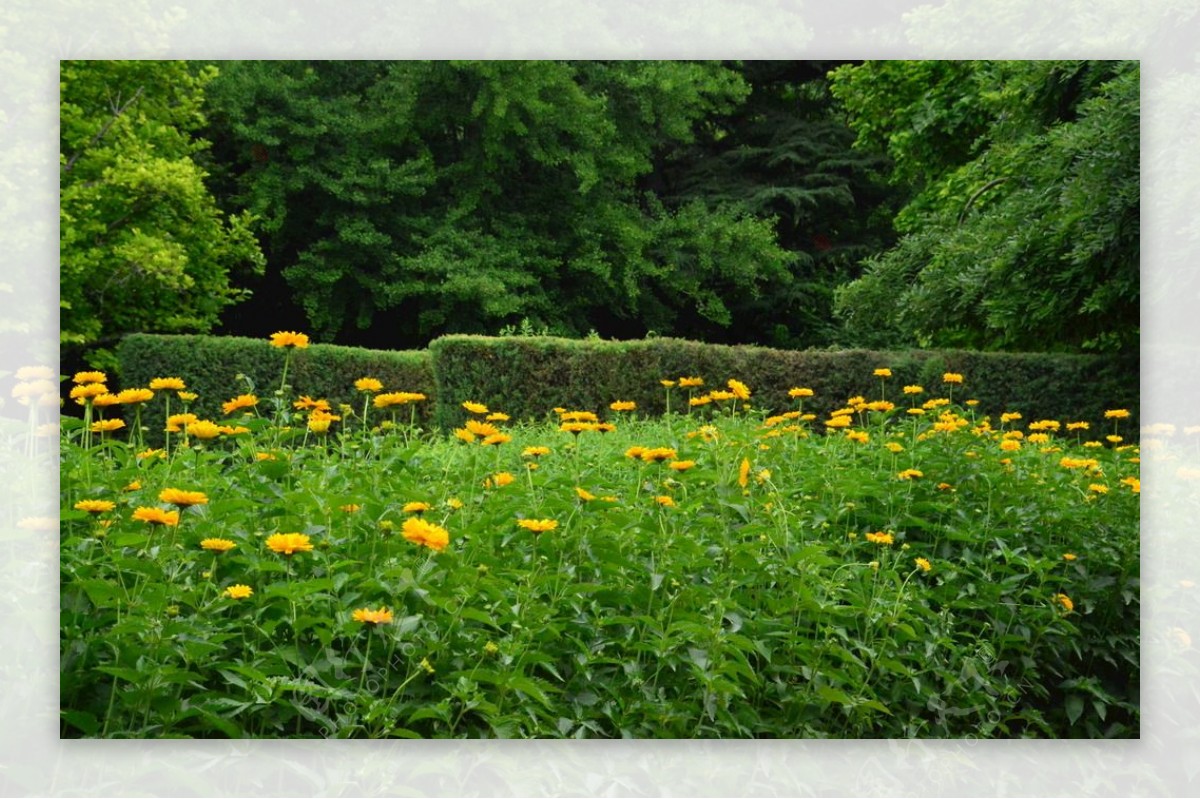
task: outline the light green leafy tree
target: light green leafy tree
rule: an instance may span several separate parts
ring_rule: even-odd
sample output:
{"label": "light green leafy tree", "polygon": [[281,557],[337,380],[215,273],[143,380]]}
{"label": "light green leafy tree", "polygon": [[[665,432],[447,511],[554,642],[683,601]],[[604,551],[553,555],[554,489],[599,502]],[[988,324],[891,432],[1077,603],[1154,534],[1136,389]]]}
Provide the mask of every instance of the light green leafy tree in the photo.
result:
{"label": "light green leafy tree", "polygon": [[262,270],[263,257],[250,229],[251,216],[223,214],[205,184],[206,173],[195,160],[208,144],[194,134],[203,124],[204,87],[217,74],[214,68],[195,69],[183,61],[66,61],[61,64],[60,131],[60,341],[66,351],[84,354],[96,366],[111,366],[111,345],[127,332],[203,332],[212,328],[225,308],[247,296],[230,277]]}

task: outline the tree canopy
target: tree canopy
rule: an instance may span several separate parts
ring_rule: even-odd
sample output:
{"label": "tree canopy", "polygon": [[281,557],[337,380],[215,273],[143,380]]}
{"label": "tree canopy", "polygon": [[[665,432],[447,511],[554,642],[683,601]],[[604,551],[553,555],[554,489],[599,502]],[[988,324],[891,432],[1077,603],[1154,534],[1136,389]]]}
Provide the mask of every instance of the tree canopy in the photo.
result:
{"label": "tree canopy", "polygon": [[833,72],[833,92],[844,104],[859,147],[889,154],[894,164],[890,179],[912,192],[894,222],[902,237],[895,247],[866,260],[864,276],[839,288],[836,307],[852,341],[869,344],[973,347],[978,349],[1136,351],[1139,320],[1139,70],[1136,61],[891,62],[841,67]]}
{"label": "tree canopy", "polygon": [[662,150],[692,142],[705,118],[733,109],[750,91],[738,72],[715,63],[663,62],[232,62],[210,89],[215,154],[227,160],[230,192],[263,220],[264,246],[319,336],[352,342],[371,329],[385,330],[391,341],[424,341],[444,332],[494,332],[502,324],[523,318],[561,333],[580,334],[595,328],[669,332],[690,321],[697,329],[725,329],[733,323],[731,308],[791,279],[789,254],[775,239],[771,221],[742,208],[694,201],[668,206],[647,185]]}
{"label": "tree canopy", "polygon": [[61,64],[60,179],[60,272],[61,342],[68,347],[91,347],[91,359],[100,366],[108,360],[107,347],[126,332],[202,332],[213,328],[225,308],[246,296],[236,281],[264,266],[247,214],[223,215],[204,182],[205,174],[194,159],[207,145],[195,134],[205,123],[202,108],[204,86],[217,74],[214,68],[195,69],[183,61],[66,61]]}
{"label": "tree canopy", "polygon": [[563,334],[633,338],[655,333],[718,342],[783,346],[964,347],[992,350],[1137,351],[1139,293],[1139,71],[1129,61],[269,61],[187,62],[69,61],[62,64],[62,339],[65,349],[103,348],[125,332],[206,331],[262,335],[265,329],[306,329],[322,341],[390,348],[421,347],[445,332],[493,333],[514,326]]}

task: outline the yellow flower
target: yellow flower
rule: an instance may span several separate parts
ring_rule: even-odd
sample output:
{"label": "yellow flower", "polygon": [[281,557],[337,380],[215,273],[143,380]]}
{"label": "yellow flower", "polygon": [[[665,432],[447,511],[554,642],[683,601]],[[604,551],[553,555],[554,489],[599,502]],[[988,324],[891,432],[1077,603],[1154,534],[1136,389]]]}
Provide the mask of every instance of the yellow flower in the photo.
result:
{"label": "yellow flower", "polygon": [[475,434],[464,428],[455,428],[453,431],[454,436],[458,439],[468,444],[474,442],[476,438]]}
{"label": "yellow flower", "polygon": [[361,608],[357,609],[352,612],[352,619],[357,622],[366,623],[378,626],[379,625],[389,623],[393,620],[393,612],[385,607],[382,607],[377,610],[373,610],[368,608]]}
{"label": "yellow flower", "polygon": [[[674,449],[663,447],[655,448],[642,448],[638,456],[645,462],[661,462],[677,458],[677,453]],[[629,455],[633,448],[627,450],[626,454]]]}
{"label": "yellow flower", "polygon": [[126,427],[125,422],[120,419],[111,419],[107,420],[101,420],[93,423],[90,427],[91,432],[96,433],[110,432]]}
{"label": "yellow flower", "polygon": [[519,526],[532,532],[536,535],[556,529],[558,525],[557,520],[547,519],[521,519],[516,522]]}
{"label": "yellow flower", "polygon": [[166,458],[166,454],[164,450],[156,448],[149,448],[140,452],[136,453],[135,457],[139,460],[143,460],[152,457]]}
{"label": "yellow flower", "polygon": [[200,545],[203,549],[219,553],[227,552],[237,546],[235,542],[227,539],[217,538],[206,538],[201,541]]}
{"label": "yellow flower", "polygon": [[850,416],[846,415],[838,415],[825,421],[824,424],[829,428],[849,428],[852,424],[852,420]]}
{"label": "yellow flower", "polygon": [[1101,494],[1105,494],[1109,492],[1109,487],[1103,484],[1093,483],[1088,486],[1089,490],[1096,493]]}
{"label": "yellow flower", "polygon": [[704,380],[699,377],[681,377],[678,382],[679,387],[684,388],[689,388],[702,387],[704,384]]}
{"label": "yellow flower", "polygon": [[743,459],[739,466],[738,476],[737,481],[740,487],[746,488],[748,484],[749,473],[751,468],[750,462],[747,457]]}
{"label": "yellow flower", "polygon": [[1033,444],[1042,444],[1049,443],[1050,439],[1049,435],[1045,433],[1032,433],[1027,438],[1028,441]]}
{"label": "yellow flower", "polygon": [[221,432],[220,427],[213,422],[206,420],[192,422],[187,424],[185,429],[188,435],[201,439],[213,439],[220,435]]}
{"label": "yellow flower", "polygon": [[503,422],[511,420],[509,415],[501,412],[492,412],[485,417],[486,421],[491,422]]}
{"label": "yellow flower", "polygon": [[696,462],[692,460],[683,460],[681,461],[673,461],[668,464],[668,467],[673,470],[680,472],[684,472],[694,467]]}
{"label": "yellow flower", "polygon": [[654,497],[655,502],[664,507],[675,507],[676,504],[672,497],[664,495]]}
{"label": "yellow flower", "polygon": [[710,395],[703,395],[698,397],[693,397],[689,399],[689,407],[698,407],[709,404],[714,400]]}
{"label": "yellow flower", "polygon": [[347,504],[339,506],[339,510],[345,513],[355,513],[361,510],[361,506],[357,504]]}
{"label": "yellow flower", "polygon": [[613,401],[610,405],[611,410],[619,412],[624,411],[632,411],[636,409],[636,403],[632,401]]}
{"label": "yellow flower", "polygon": [[224,595],[231,599],[243,599],[248,598],[253,595],[253,589],[249,586],[242,584],[236,584],[225,588]]}
{"label": "yellow flower", "polygon": [[148,384],[150,389],[158,391],[161,390],[182,390],[186,388],[186,385],[182,379],[178,377],[162,377],[152,379]]}
{"label": "yellow flower", "polygon": [[132,514],[132,519],[155,525],[176,526],[179,522],[179,511],[165,511],[156,507],[138,507]]}
{"label": "yellow flower", "polygon": [[667,379],[663,379],[659,381],[662,386],[666,388],[672,387],[676,385],[676,381]]}
{"label": "yellow flower", "polygon": [[1090,468],[1095,469],[1099,467],[1099,462],[1095,459],[1090,458],[1086,459],[1078,459],[1065,456],[1059,460],[1059,465],[1065,468]]}
{"label": "yellow flower", "polygon": [[802,398],[815,396],[813,390],[809,388],[800,387],[790,388],[788,393],[791,398]]}
{"label": "yellow flower", "polygon": [[377,379],[369,377],[364,377],[354,381],[355,389],[361,392],[369,392],[373,393],[382,391],[383,386],[381,381]]}
{"label": "yellow flower", "polygon": [[420,501],[413,501],[405,504],[402,509],[402,512],[406,513],[419,514],[431,510],[431,506],[428,503]]}
{"label": "yellow flower", "polygon": [[1106,435],[1106,440],[1114,444],[1120,443],[1124,440],[1122,436],[1116,435]]}
{"label": "yellow flower", "polygon": [[203,492],[195,491],[186,491],[173,488],[166,488],[161,491],[159,495],[160,501],[182,507],[208,503],[208,498]]}
{"label": "yellow flower", "polygon": [[865,536],[867,541],[880,545],[892,545],[894,542],[894,537],[891,533],[879,532],[868,532]]}
{"label": "yellow flower", "polygon": [[252,394],[242,394],[222,404],[223,412],[227,415],[232,413],[237,410],[256,406],[258,401],[257,395]]}
{"label": "yellow flower", "polygon": [[962,384],[964,379],[962,374],[949,372],[943,373],[943,382],[949,384]]}
{"label": "yellow flower", "polygon": [[876,376],[882,378],[888,378],[892,377],[892,373],[890,368],[876,368],[873,373],[875,377]]}
{"label": "yellow flower", "polygon": [[284,331],[274,333],[270,335],[270,345],[281,348],[289,347],[300,348],[305,348],[309,346],[309,337],[305,334],[296,332]]}
{"label": "yellow flower", "polygon": [[627,457],[634,459],[640,459],[647,449],[646,447],[638,446],[635,445],[626,450],[624,454]]}
{"label": "yellow flower", "polygon": [[868,402],[866,406],[868,410],[879,412],[887,412],[892,410],[896,407],[893,402],[882,400]]}
{"label": "yellow flower", "polygon": [[485,480],[484,485],[489,488],[494,486],[498,488],[506,486],[514,482],[515,478],[510,472],[500,472]]}
{"label": "yellow flower", "polygon": [[309,418],[307,425],[308,429],[313,432],[319,434],[323,434],[327,433],[332,422],[331,416],[318,416],[314,415]]}
{"label": "yellow flower", "polygon": [[298,533],[276,533],[266,538],[266,546],[276,553],[290,556],[297,552],[310,552],[313,548],[309,536]]}
{"label": "yellow flower", "polygon": [[1072,553],[1064,553],[1062,556],[1063,559],[1067,561],[1073,561],[1077,559],[1076,555]]}
{"label": "yellow flower", "polygon": [[729,389],[738,400],[745,401],[749,399],[751,395],[750,389],[743,382],[733,379],[731,379],[726,382]]}
{"label": "yellow flower", "polygon": [[896,442],[888,442],[884,445],[887,450],[893,453],[898,453],[904,450],[904,447],[900,444]]}
{"label": "yellow flower", "polygon": [[1135,477],[1121,478],[1120,483],[1127,485],[1131,488],[1132,492],[1136,494],[1140,494],[1140,479]]}
{"label": "yellow flower", "polygon": [[528,446],[522,452],[522,457],[538,457],[550,454],[551,451],[549,447],[543,446]]}
{"label": "yellow flower", "polygon": [[103,383],[107,382],[107,377],[105,373],[101,371],[82,371],[75,374],[72,381],[77,384],[96,383]]}
{"label": "yellow flower", "polygon": [[559,414],[560,422],[598,422],[599,420],[596,414],[590,411],[564,411]]}
{"label": "yellow flower", "polygon": [[193,401],[199,397],[197,393],[186,391],[179,391],[177,394],[180,400],[186,404]]}
{"label": "yellow flower", "polygon": [[480,443],[485,446],[497,445],[509,442],[512,440],[510,435],[498,432],[483,438]]}
{"label": "yellow flower", "polygon": [[582,501],[586,502],[595,500],[596,496],[580,487],[575,487],[575,491],[577,495]]}
{"label": "yellow flower", "polygon": [[464,401],[461,406],[472,413],[483,415],[489,413],[487,406],[482,404],[468,401]]}
{"label": "yellow flower", "polygon": [[921,408],[910,408],[906,410],[906,414],[917,416],[923,415],[925,411]]}
{"label": "yellow flower", "polygon": [[423,393],[401,392],[390,392],[376,395],[372,402],[373,406],[378,409],[386,408],[395,405],[402,405],[412,402],[423,401],[427,398]]}
{"label": "yellow flower", "polygon": [[1001,441],[999,446],[1002,451],[1011,452],[1019,450],[1021,447],[1020,441],[1011,439],[1006,439]]}
{"label": "yellow flower", "polygon": [[931,570],[931,565],[929,561],[924,558],[919,557],[914,559],[915,564],[923,571],[927,573]]}
{"label": "yellow flower", "polygon": [[1060,593],[1054,595],[1053,599],[1056,603],[1060,604],[1067,613],[1072,612],[1074,607],[1072,600],[1067,595]]}
{"label": "yellow flower", "polygon": [[918,394],[923,393],[924,390],[922,386],[916,385],[907,385],[903,387],[903,393],[907,395],[914,395]]}
{"label": "yellow flower", "polygon": [[1127,418],[1130,416],[1130,412],[1126,409],[1113,409],[1105,411],[1105,418],[1113,418],[1118,419]]}
{"label": "yellow flower", "polygon": [[142,487],[140,481],[134,480],[122,489],[125,491],[130,492],[140,490]]}
{"label": "yellow flower", "polygon": [[454,510],[458,510],[462,508],[464,504],[460,499],[453,497],[446,499],[446,504]]}
{"label": "yellow flower", "polygon": [[858,430],[846,430],[846,437],[850,440],[860,443],[869,443],[869,435],[867,432]]}
{"label": "yellow flower", "polygon": [[82,500],[74,504],[75,509],[88,512],[88,513],[97,514],[113,510],[115,507],[115,503],[107,500]]}
{"label": "yellow flower", "polygon": [[147,388],[131,388],[120,391],[116,394],[117,402],[124,404],[136,404],[152,400],[154,395],[153,391]]}
{"label": "yellow flower", "polygon": [[490,423],[477,421],[473,419],[468,419],[465,425],[466,429],[475,436],[486,437],[498,434],[500,430]]}
{"label": "yellow flower", "polygon": [[95,398],[108,393],[107,386],[101,383],[90,383],[74,386],[69,393],[70,398],[76,400],[78,404],[84,404],[90,398]]}
{"label": "yellow flower", "polygon": [[923,472],[916,469],[907,469],[898,473],[898,478],[906,480],[923,477]]}

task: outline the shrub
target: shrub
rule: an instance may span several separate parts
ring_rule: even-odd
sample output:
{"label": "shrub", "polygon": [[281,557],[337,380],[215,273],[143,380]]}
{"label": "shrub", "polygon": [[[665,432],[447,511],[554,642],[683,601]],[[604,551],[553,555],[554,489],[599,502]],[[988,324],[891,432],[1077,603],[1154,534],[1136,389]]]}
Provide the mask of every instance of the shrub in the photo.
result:
{"label": "shrub", "polygon": [[[1128,407],[1134,420],[1123,429],[1136,429],[1138,394],[1137,360],[1085,355],[951,351],[785,351],[759,347],[712,345],[668,338],[631,341],[583,341],[544,337],[490,337],[455,335],[436,339],[430,346],[439,398],[436,420],[442,427],[461,423],[463,400],[489,402],[515,418],[542,419],[555,405],[598,411],[616,399],[636,401],[641,412],[656,414],[665,410],[669,393],[657,387],[660,380],[699,375],[706,383],[698,392],[724,387],[731,377],[750,385],[753,407],[776,413],[796,407],[787,392],[790,387],[808,387],[815,393],[804,409],[827,414],[852,396],[880,397],[880,380],[871,376],[876,367],[889,367],[893,373],[881,389],[895,402],[906,384],[924,385],[926,397],[944,395],[943,373],[962,373],[966,382],[955,389],[958,398],[978,398],[980,413],[1021,412],[1026,420],[1049,418],[1102,424],[1106,408]],[[673,411],[686,406],[687,392],[677,388],[670,393]]]}
{"label": "shrub", "polygon": [[[125,336],[118,350],[122,386],[146,386],[154,377],[182,377],[189,390],[200,395],[190,410],[202,418],[223,419],[221,404],[238,393],[256,393],[265,410],[281,383],[285,352],[265,340],[197,335],[135,335]],[[363,397],[354,390],[355,379],[371,376],[381,381],[385,391],[408,391],[425,393],[429,400],[417,404],[418,423],[428,422],[436,400],[429,351],[387,351],[317,344],[294,350],[287,377],[294,394],[327,399],[335,409],[344,402],[360,413]],[[151,441],[156,442],[164,426],[163,404],[154,401],[143,410],[143,423],[149,427]],[[181,410],[178,404],[172,404],[173,413]]]}

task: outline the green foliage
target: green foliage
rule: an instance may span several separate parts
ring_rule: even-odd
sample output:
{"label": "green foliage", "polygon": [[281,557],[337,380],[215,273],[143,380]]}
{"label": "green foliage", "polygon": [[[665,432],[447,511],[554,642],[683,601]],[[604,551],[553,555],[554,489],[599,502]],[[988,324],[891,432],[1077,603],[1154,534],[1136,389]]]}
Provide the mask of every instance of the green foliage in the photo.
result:
{"label": "green foliage", "polygon": [[739,102],[749,90],[738,75],[718,64],[681,62],[227,62],[210,89],[214,109],[209,130],[228,194],[263,218],[265,246],[319,335],[349,339],[368,329],[388,331],[389,342],[424,342],[443,332],[489,332],[520,320],[578,335],[594,327],[667,325],[682,317],[708,329],[728,329],[734,304],[756,298],[785,276],[789,257],[774,240],[769,223],[739,210],[694,203],[664,208],[642,186],[664,147],[692,142],[700,121]]}
{"label": "green foliage", "polygon": [[753,89],[749,97],[729,112],[707,118],[694,144],[679,147],[664,160],[660,192],[669,207],[699,200],[713,207],[741,208],[760,219],[772,219],[779,244],[794,254],[787,275],[775,280],[769,293],[732,303],[736,330],[711,331],[683,326],[663,328],[676,336],[728,343],[757,343],[790,348],[823,346],[833,342],[836,326],[832,311],[833,288],[860,274],[856,263],[893,242],[890,220],[898,191],[885,184],[887,157],[851,147],[856,135],[846,124],[829,91],[827,73],[836,62],[814,61],[749,61],[730,64]]}
{"label": "green foliage", "polygon": [[205,173],[194,160],[208,144],[194,135],[205,123],[202,111],[205,86],[216,76],[215,68],[193,69],[184,61],[64,61],[60,68],[60,273],[61,343],[90,349],[92,363],[111,366],[109,347],[124,333],[207,331],[217,322],[222,311],[247,296],[229,278],[263,270],[263,257],[250,231],[252,216],[222,214],[205,185]]}
{"label": "green foliage", "polygon": [[[365,376],[381,380],[385,390],[426,393],[427,401],[415,404],[417,421],[426,422],[436,401],[430,354],[426,351],[381,351],[322,344],[285,352],[266,341],[234,337],[135,334],[125,337],[117,351],[121,384],[126,387],[146,386],[156,377],[181,377],[198,398],[188,410],[204,419],[223,420],[222,403],[240,394],[253,393],[261,399],[261,413],[270,417],[282,381],[285,358],[290,358],[286,382],[296,394],[327,399],[337,414],[342,403],[351,406],[352,415],[362,413],[363,395],[354,389],[355,381]],[[152,442],[161,442],[165,405],[155,401],[143,410],[142,423],[148,426]],[[172,413],[183,412],[177,399],[172,405]]]}
{"label": "green foliage", "polygon": [[[492,447],[441,436],[372,431],[352,424],[319,439],[263,423],[247,434],[174,449],[168,457],[144,457],[119,437],[89,447],[76,420],[66,420],[61,447],[60,699],[63,737],[944,738],[1136,738],[1140,731],[1139,468],[1123,447],[1082,448],[1065,433],[1044,451],[1030,442],[1014,453],[1001,450],[999,431],[942,431],[899,410],[856,418],[864,443],[804,425],[766,439],[760,413],[718,414],[702,436],[696,419],[623,417],[613,432],[573,437],[553,424],[499,424],[512,438]],[[207,501],[182,509],[178,525],[153,526],[134,519],[136,508],[162,508],[164,488],[203,492]],[[428,503],[419,520],[445,528],[450,543],[437,553],[403,535],[414,501]],[[626,455],[635,446],[673,446],[684,470]],[[265,543],[273,533],[302,533],[312,550],[277,555]],[[352,617],[359,608],[390,610],[390,620],[376,627]],[[1063,466],[1063,455],[1095,458],[1092,470]],[[207,538],[227,539],[234,547],[219,555],[201,546]],[[537,535],[518,523],[549,519],[554,527]],[[110,500],[112,508],[77,509],[79,500]],[[527,446],[547,447],[531,470]],[[566,402],[554,387],[543,387],[547,402]],[[244,599],[226,594],[236,584],[252,589]],[[213,388],[221,398],[239,389],[231,383]],[[502,409],[496,396],[474,397]]]}
{"label": "green foliage", "polygon": [[[855,395],[872,396],[880,389],[872,370],[888,366],[893,372],[887,396],[895,401],[903,385],[918,384],[935,393],[943,390],[942,374],[951,371],[965,375],[964,392],[979,401],[978,413],[1020,412],[1028,419],[1068,419],[1099,424],[1110,407],[1128,408],[1136,419],[1139,402],[1137,361],[1124,358],[1069,354],[984,353],[964,351],[788,351],[757,347],[716,345],[666,338],[631,341],[584,341],[539,337],[505,337],[445,336],[430,343],[439,401],[435,420],[443,427],[462,423],[461,403],[489,397],[514,418],[543,419],[558,405],[599,412],[615,400],[635,401],[643,413],[663,413],[669,398],[658,381],[696,375],[706,380],[705,387],[690,393],[703,394],[733,378],[750,385],[754,408],[779,414],[796,406],[788,391],[791,387],[810,387],[816,395],[804,407],[816,413],[830,413]],[[688,391],[675,388],[670,399],[674,411],[687,410]]]}
{"label": "green foliage", "polygon": [[906,234],[894,248],[868,260],[864,276],[838,290],[836,306],[854,343],[873,346],[900,340],[927,347],[969,347],[989,350],[1132,351],[1137,349],[1139,314],[1139,71],[1136,62],[883,62],[841,68],[833,74],[833,92],[845,103],[862,147],[887,150],[896,164],[892,179],[913,185],[914,197],[896,218],[896,228]]}

